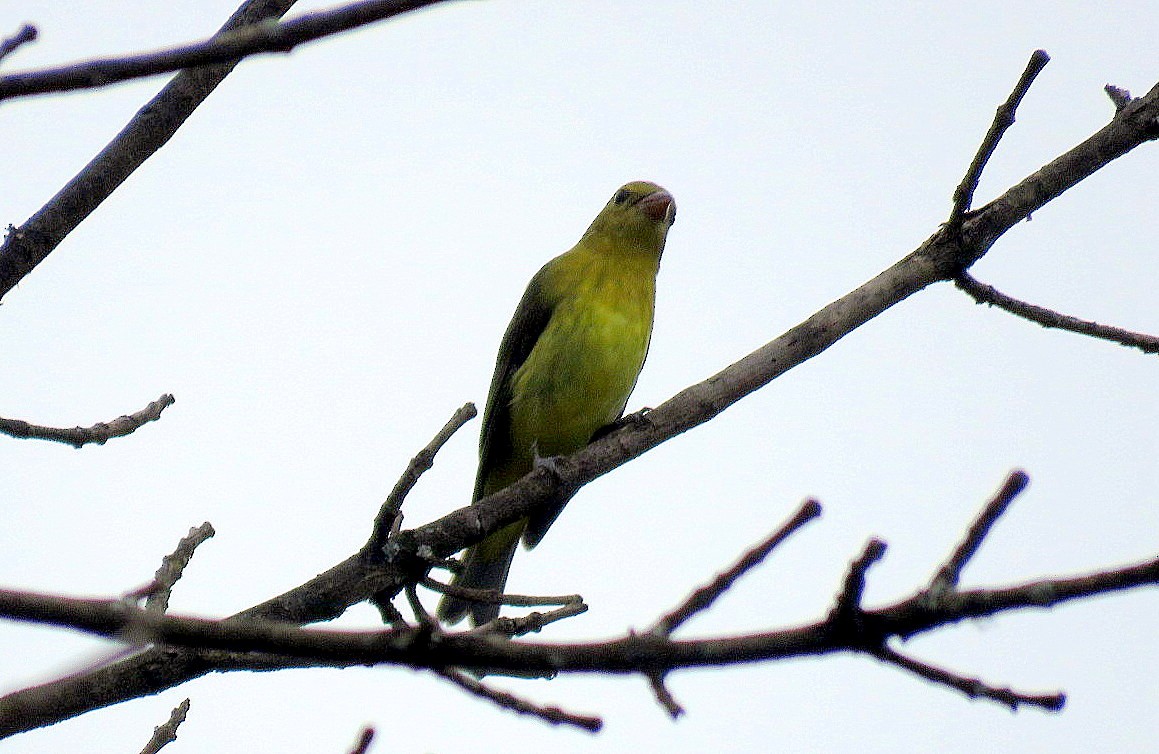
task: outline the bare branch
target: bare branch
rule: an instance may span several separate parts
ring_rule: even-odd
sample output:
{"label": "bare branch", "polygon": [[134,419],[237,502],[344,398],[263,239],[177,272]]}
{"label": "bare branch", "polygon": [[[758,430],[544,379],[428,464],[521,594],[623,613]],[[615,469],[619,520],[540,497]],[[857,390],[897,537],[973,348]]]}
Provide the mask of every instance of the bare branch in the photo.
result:
{"label": "bare branch", "polygon": [[721,573],[710,583],[694,591],[679,607],[663,616],[649,631],[666,637],[697,613],[706,609],[747,571],[758,565],[781,543],[807,523],[821,515],[822,507],[814,498],[805,501],[791,519],[763,541],[746,552],[732,567]]}
{"label": "bare branch", "polygon": [[[50,254],[61,242],[147,159],[164,145],[189,116],[233,69],[238,61],[186,70],[176,76],[134,116],[115,138],[42,208],[18,228],[10,226],[0,252],[0,299]],[[270,18],[281,17],[296,0],[246,0],[218,32],[223,33]]]}
{"label": "bare branch", "polygon": [[1117,112],[1122,110],[1131,102],[1132,98],[1129,91],[1110,84],[1104,86],[1104,90],[1112,101]]}
{"label": "bare branch", "polygon": [[994,120],[959,186],[955,190],[953,196],[953,208],[948,223],[953,228],[959,227],[966,213],[971,208],[974,194],[983,171],[1005,132],[1015,121],[1015,112],[1036,78],[1049,61],[1049,55],[1041,48],[1033,53],[1022,75],[1007,100],[997,108]]}
{"label": "bare branch", "polygon": [[683,715],[685,710],[670,692],[665,683],[666,675],[658,670],[646,674],[650,684],[653,694],[657,701],[674,720]]}
{"label": "bare branch", "polygon": [[[926,590],[881,609],[858,610],[855,622],[847,619],[850,609],[832,611],[827,619],[800,627],[723,638],[677,640],[646,633],[630,633],[618,639],[574,644],[514,642],[478,630],[439,634],[436,641],[424,628],[408,626],[376,631],[329,630],[298,627],[277,622],[233,618],[220,620],[162,615],[139,609],[118,600],[80,599],[0,589],[0,617],[69,627],[135,644],[148,642],[230,652],[216,661],[218,669],[250,669],[275,667],[312,665],[337,667],[387,663],[423,668],[480,667],[519,671],[634,673],[733,664],[846,651],[874,651],[889,637],[905,638],[964,620],[1033,607],[1047,607],[1078,599],[1140,586],[1159,584],[1159,557],[1139,564],[1075,577],[1041,580],[1008,587],[952,592],[935,604]],[[882,547],[873,539],[852,567],[839,603],[850,605],[856,598],[857,584]],[[0,699],[0,735],[11,732],[21,693]],[[131,666],[138,656],[124,661]]]}
{"label": "bare branch", "polygon": [[246,57],[262,53],[288,53],[301,44],[347,31],[437,3],[444,0],[365,0],[337,8],[305,14],[290,21],[280,23],[270,19],[217,34],[210,39],[145,54],[101,59],[54,68],[0,76],[0,101],[22,96],[100,87],[123,81],[200,66],[225,63],[235,64]]}
{"label": "bare branch", "polygon": [[438,674],[472,695],[485,699],[501,707],[522,714],[531,715],[552,724],[565,724],[574,726],[593,733],[598,732],[602,727],[602,719],[596,716],[588,716],[568,712],[556,706],[540,706],[509,693],[486,685],[464,672],[453,668],[438,670]]}
{"label": "bare branch", "polygon": [[844,623],[850,621],[860,622],[859,618],[862,613],[861,602],[865,586],[866,575],[870,567],[883,557],[887,548],[887,543],[875,538],[868,541],[861,555],[850,564],[844,583],[831,615],[835,623]]}
{"label": "bare branch", "polygon": [[373,532],[366,549],[372,557],[379,554],[391,533],[398,518],[404,500],[424,472],[432,468],[434,459],[438,452],[454,433],[477,415],[477,410],[474,404],[469,402],[457,410],[451,418],[429,443],[412,458],[406,469],[382,505],[376,517]]}
{"label": "bare branch", "polygon": [[582,595],[537,596],[500,593],[493,590],[475,589],[439,582],[426,575],[418,582],[425,587],[442,594],[470,601],[519,607],[556,606],[584,605]]}
{"label": "bare branch", "polygon": [[111,439],[125,436],[132,433],[145,424],[159,419],[163,410],[175,402],[175,398],[169,394],[165,394],[139,411],[129,415],[124,415],[107,423],[99,423],[87,428],[56,428],[36,425],[20,420],[0,418],[0,432],[21,439],[38,439],[59,442],[78,448],[91,443],[102,445]]}
{"label": "bare branch", "polygon": [[187,698],[172,710],[171,716],[167,722],[155,728],[153,735],[150,740],[142,750],[141,754],[155,754],[169,743],[175,741],[177,737],[177,729],[186,718],[190,705],[190,699]]}
{"label": "bare branch", "polygon": [[25,23],[14,35],[0,42],[0,63],[9,55],[23,45],[34,41],[38,35],[37,29],[33,26]]}
{"label": "bare branch", "polygon": [[370,746],[376,734],[375,728],[367,725],[361,732],[358,740],[353,749],[350,750],[349,754],[367,754]]}
{"label": "bare branch", "polygon": [[1025,488],[1029,482],[1029,476],[1023,470],[1015,470],[1010,473],[1000,489],[979,514],[963,539],[953,553],[941,567],[930,584],[930,592],[936,596],[956,588],[963,568],[976,553],[982,541],[987,535],[993,525],[1013,501]]}
{"label": "bare branch", "polygon": [[526,615],[517,617],[510,617],[500,616],[482,625],[469,630],[468,633],[489,634],[497,634],[510,637],[515,637],[538,632],[548,625],[555,622],[580,615],[588,611],[588,606],[582,602],[572,602],[545,613],[536,611]]}
{"label": "bare branch", "polygon": [[1044,694],[1039,695],[1016,692],[1009,688],[999,688],[989,685],[978,679],[965,677],[952,672],[906,656],[884,645],[872,653],[877,658],[935,683],[953,688],[961,692],[971,699],[983,698],[995,701],[1006,706],[1015,712],[1022,705],[1034,706],[1051,711],[1060,711],[1064,705],[1066,697],[1064,693]]}
{"label": "bare branch", "polygon": [[173,587],[180,578],[198,546],[216,534],[210,522],[205,522],[199,527],[191,528],[188,535],[180,541],[174,552],[164,557],[161,566],[155,573],[153,581],[147,585],[127,595],[132,598],[146,598],[146,609],[155,612],[162,613],[166,611]]}
{"label": "bare branch", "polygon": [[1111,341],[1126,346],[1137,348],[1145,353],[1159,353],[1159,337],[1083,320],[1013,298],[963,272],[955,278],[955,286],[969,294],[978,303],[997,307],[1047,328],[1056,328]]}

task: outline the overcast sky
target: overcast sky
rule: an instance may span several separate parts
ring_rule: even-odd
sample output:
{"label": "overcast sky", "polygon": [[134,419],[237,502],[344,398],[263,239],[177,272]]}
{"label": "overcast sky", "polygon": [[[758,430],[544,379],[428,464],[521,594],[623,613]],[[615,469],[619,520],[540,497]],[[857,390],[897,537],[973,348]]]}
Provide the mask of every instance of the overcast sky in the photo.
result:
{"label": "overcast sky", "polygon": [[[1143,94],[1158,80],[1159,9],[1152,3],[868,3],[494,2],[446,5],[239,66],[175,136],[84,223],[0,306],[0,415],[67,427],[111,419],[172,391],[178,403],[133,436],[84,449],[0,437],[0,585],[80,595],[114,596],[145,582],[182,535],[207,519],[216,527],[173,594],[172,612],[223,617],[301,583],[357,550],[396,475],[461,403],[484,401],[499,338],[528,279],[543,262],[571,246],[620,183],[643,178],[665,185],[680,205],[660,272],[655,334],[630,409],[656,405],[756,348],[910,252],[948,216],[951,195],[991,120],[1036,47],[1052,56],[983,177],[978,205],[1092,134],[1113,115],[1106,82]],[[815,495],[826,513],[679,635],[689,637],[798,625],[826,614],[848,562],[872,535],[891,545],[869,579],[868,603],[887,604],[922,586],[1011,468],[1025,468],[1033,480],[964,575],[966,586],[1005,584],[1145,560],[1159,551],[1157,357],[1019,321],[942,284],[914,296],[715,419],[584,488],[537,551],[518,553],[509,586],[519,593],[583,593],[591,611],[543,633],[541,639],[599,638],[646,626]],[[365,723],[381,729],[374,752],[648,752],[1145,751],[1159,746],[1159,648],[1154,631],[1159,595],[1154,588],[959,626],[909,642],[909,653],[1001,686],[1069,694],[1060,715],[971,701],[863,657],[846,656],[677,673],[668,684],[689,714],[672,723],[638,677],[495,682],[533,700],[605,716],[605,731],[595,736],[503,712],[424,673],[389,668],[217,675],[4,742],[5,752],[137,751],[182,698],[193,704],[172,751],[345,752]],[[1151,144],[1118,161],[1010,231],[973,272],[1006,292],[1073,315],[1159,333],[1155,219],[1159,149]],[[168,77],[2,104],[0,222],[22,224],[105,144]],[[7,71],[161,47],[208,36],[234,11],[236,0],[0,2],[0,36],[33,21],[42,37],[4,63]],[[112,645],[60,630],[0,623],[0,692],[80,668]],[[420,525],[470,501],[479,421],[454,437],[406,503],[406,525]],[[341,625],[374,627],[377,613],[361,605]]]}

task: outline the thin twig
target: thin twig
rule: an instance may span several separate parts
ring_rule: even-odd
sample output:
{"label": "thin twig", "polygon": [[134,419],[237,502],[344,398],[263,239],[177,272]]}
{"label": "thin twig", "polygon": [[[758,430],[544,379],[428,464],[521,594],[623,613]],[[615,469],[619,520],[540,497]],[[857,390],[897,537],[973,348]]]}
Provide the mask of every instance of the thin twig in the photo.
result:
{"label": "thin twig", "polygon": [[29,24],[24,24],[14,35],[0,42],[0,61],[12,53],[21,46],[27,43],[34,41],[38,35],[37,29],[33,26]]}
{"label": "thin twig", "polygon": [[508,692],[485,685],[465,672],[451,668],[435,671],[442,677],[450,681],[469,693],[492,702],[503,708],[523,714],[532,715],[552,724],[565,724],[574,726],[593,733],[598,732],[602,727],[602,719],[596,716],[589,716],[569,712],[555,706],[541,706],[520,698]]}
{"label": "thin twig", "polygon": [[173,587],[181,577],[185,568],[189,563],[197,547],[216,534],[210,522],[205,522],[199,527],[191,528],[188,535],[180,540],[174,552],[163,557],[161,566],[155,573],[153,581],[144,587],[129,593],[128,597],[138,599],[146,597],[146,610],[163,614],[166,611]]}
{"label": "thin twig", "polygon": [[994,687],[978,679],[965,677],[904,655],[884,645],[871,653],[881,660],[915,674],[930,681],[956,689],[972,699],[982,698],[992,700],[1004,705],[1015,711],[1022,705],[1029,705],[1052,711],[1061,710],[1065,703],[1066,698],[1064,693],[1058,692],[1051,694],[1026,694],[1007,688]]}
{"label": "thin twig", "polygon": [[497,634],[510,637],[521,636],[530,633],[536,633],[549,624],[585,613],[589,608],[584,602],[577,602],[568,604],[547,612],[534,612],[520,617],[507,617],[501,616],[469,630],[463,633],[470,634]]}
{"label": "thin twig", "polygon": [[866,574],[870,567],[883,557],[888,545],[882,540],[872,538],[867,543],[861,555],[851,563],[843,583],[843,588],[836,601],[830,620],[837,623],[854,620],[861,611],[861,603],[866,581]]}
{"label": "thin twig", "polygon": [[377,594],[371,601],[372,605],[378,610],[383,623],[395,627],[400,627],[406,625],[406,621],[403,615],[393,604],[389,599],[381,599]]}
{"label": "thin twig", "polygon": [[976,553],[981,543],[999,517],[1003,515],[1011,503],[1025,489],[1030,479],[1024,470],[1014,470],[1008,476],[1001,487],[980,512],[961,541],[930,582],[929,591],[936,598],[957,587],[962,569]]}
{"label": "thin twig", "polygon": [[706,609],[747,571],[758,565],[780,544],[804,525],[821,515],[822,507],[815,499],[807,499],[787,522],[760,543],[749,550],[727,570],[719,574],[709,583],[695,590],[680,606],[661,617],[649,631],[658,635],[667,636],[697,613]]}
{"label": "thin twig", "polygon": [[177,729],[186,718],[190,705],[190,699],[187,698],[172,710],[169,720],[165,723],[156,727],[150,740],[142,750],[140,754],[155,754],[169,743],[176,740]]}
{"label": "thin twig", "polygon": [[1113,103],[1115,107],[1116,112],[1120,112],[1131,102],[1132,98],[1129,91],[1110,84],[1104,85],[1104,90]]}
{"label": "thin twig", "polygon": [[372,556],[378,554],[390,535],[392,529],[397,521],[404,500],[424,472],[432,468],[435,456],[456,431],[477,415],[477,409],[473,403],[469,402],[459,408],[428,444],[413,457],[382,505],[375,519],[374,528],[366,549]]}
{"label": "thin twig", "polygon": [[354,747],[350,750],[349,754],[367,754],[370,746],[376,734],[375,727],[367,726],[361,732],[359,738]]}
{"label": "thin twig", "polygon": [[672,719],[676,719],[685,713],[685,709],[675,698],[665,684],[667,674],[657,671],[646,674],[655,698]]}
{"label": "thin twig", "polygon": [[1015,121],[1015,112],[1035,79],[1049,61],[1049,55],[1043,50],[1036,50],[1032,55],[1024,71],[1008,99],[998,107],[993,122],[960,184],[955,190],[953,196],[953,209],[947,224],[955,231],[959,229],[966,213],[971,209],[974,194],[985,166],[993,154],[1004,133]]}
{"label": "thin twig", "polygon": [[416,620],[422,628],[430,632],[436,632],[441,631],[441,627],[437,619],[426,610],[418,596],[415,584],[410,583],[405,586],[405,592],[410,606]]}
{"label": "thin twig", "polygon": [[955,278],[955,285],[968,294],[978,303],[997,307],[1047,328],[1056,328],[1115,342],[1125,346],[1136,348],[1148,354],[1159,353],[1159,337],[1085,320],[1056,312],[1052,310],[1013,298],[963,272]]}
{"label": "thin twig", "polygon": [[0,432],[21,439],[38,439],[65,443],[79,449],[87,444],[94,443],[102,445],[111,439],[128,435],[147,423],[159,419],[163,410],[175,402],[175,398],[169,394],[165,394],[139,411],[129,415],[124,415],[107,423],[102,422],[87,428],[57,428],[34,425],[21,420],[8,419],[0,417]]}
{"label": "thin twig", "polygon": [[306,14],[284,23],[268,20],[216,35],[209,39],[152,53],[122,57],[100,59],[72,65],[0,77],[0,101],[14,97],[99,87],[118,82],[187,68],[231,62],[260,53],[288,53],[301,44],[346,31],[436,3],[443,0],[365,0],[334,9]]}
{"label": "thin twig", "polygon": [[517,607],[563,606],[583,603],[583,596],[578,594],[547,596],[537,596],[502,593],[492,590],[468,588],[456,585],[443,583],[425,575],[418,583],[431,590],[456,598],[476,602]]}

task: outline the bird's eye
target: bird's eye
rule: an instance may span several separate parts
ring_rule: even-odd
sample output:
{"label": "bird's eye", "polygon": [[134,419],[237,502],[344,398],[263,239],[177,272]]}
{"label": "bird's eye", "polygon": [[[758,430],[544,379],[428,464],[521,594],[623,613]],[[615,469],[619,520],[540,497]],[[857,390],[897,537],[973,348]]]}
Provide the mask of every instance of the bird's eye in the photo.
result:
{"label": "bird's eye", "polygon": [[622,205],[628,202],[632,195],[630,191],[626,188],[622,188],[616,192],[612,199],[612,202],[617,205]]}

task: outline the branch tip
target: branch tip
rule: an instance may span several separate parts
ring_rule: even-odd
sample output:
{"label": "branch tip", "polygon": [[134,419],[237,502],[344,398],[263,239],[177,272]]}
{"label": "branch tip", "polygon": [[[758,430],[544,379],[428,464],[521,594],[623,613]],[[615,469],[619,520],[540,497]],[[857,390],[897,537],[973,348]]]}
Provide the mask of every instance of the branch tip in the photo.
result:
{"label": "branch tip", "polygon": [[170,717],[166,723],[156,727],[150,740],[142,750],[140,754],[155,754],[168,744],[176,740],[178,727],[185,721],[190,705],[190,699],[187,698],[172,710]]}
{"label": "branch tip", "polygon": [[995,306],[1017,316],[1040,325],[1045,328],[1055,328],[1117,343],[1124,346],[1136,348],[1147,354],[1159,354],[1159,336],[1129,331],[1124,329],[1081,319],[1017,299],[1001,292],[992,286],[982,283],[965,271],[955,277],[955,285],[974,299],[976,303]]}
{"label": "branch tip", "polygon": [[401,522],[401,507],[406,497],[416,484],[423,473],[433,467],[434,458],[439,451],[460,428],[477,415],[477,409],[473,403],[468,402],[455,411],[453,415],[437,433],[432,440],[413,457],[385,500],[376,516],[371,536],[364,550],[371,559],[379,559],[382,555],[382,549],[392,534],[396,534]]}
{"label": "branch tip", "polygon": [[937,684],[946,686],[959,691],[971,699],[987,699],[1006,706],[1012,711],[1016,711],[1021,706],[1032,706],[1051,711],[1060,711],[1064,705],[1066,698],[1064,693],[1042,694],[1029,694],[1015,691],[1009,688],[1001,688],[993,686],[977,678],[969,678],[947,670],[904,655],[886,645],[873,653],[878,659]]}
{"label": "branch tip", "polygon": [[652,672],[647,675],[653,694],[657,701],[665,710],[673,720],[677,719],[685,713],[685,709],[675,698],[665,684],[666,674],[661,672]]}
{"label": "branch tip", "polygon": [[953,552],[941,567],[931,581],[929,591],[937,599],[956,588],[963,568],[973,557],[995,523],[1006,511],[1015,498],[1024,491],[1029,482],[1029,475],[1019,468],[1010,472],[1000,488],[981,510],[963,538]]}
{"label": "branch tip", "polygon": [[592,733],[598,732],[602,727],[602,719],[598,717],[572,713],[555,706],[540,706],[505,691],[488,686],[461,670],[449,668],[435,671],[439,675],[473,695],[491,702],[501,707],[522,714],[531,715],[554,725],[563,724],[570,725]]}
{"label": "branch tip", "polygon": [[122,416],[107,423],[100,422],[90,427],[59,428],[35,425],[22,420],[7,419],[0,417],[0,432],[19,439],[38,439],[63,443],[79,449],[87,444],[103,445],[109,440],[131,434],[145,424],[159,419],[163,411],[176,401],[172,394],[165,394],[136,413]]}
{"label": "branch tip", "polygon": [[24,24],[14,35],[0,42],[0,61],[17,50],[20,47],[37,39],[38,35],[38,30],[30,24]]}
{"label": "branch tip", "polygon": [[822,505],[815,499],[809,497],[789,520],[765,539],[746,552],[727,570],[719,574],[709,583],[695,590],[680,606],[661,617],[649,631],[653,634],[666,637],[697,613],[706,609],[745,573],[758,565],[779,545],[803,526],[821,515]]}
{"label": "branch tip", "polygon": [[953,207],[947,226],[955,233],[959,232],[967,212],[971,209],[974,195],[985,167],[992,156],[1005,132],[1015,121],[1015,112],[1036,78],[1050,60],[1049,56],[1043,49],[1035,50],[1014,89],[1006,101],[997,108],[994,119],[965,175],[953,194]]}
{"label": "branch tip", "polygon": [[372,726],[366,726],[360,733],[359,737],[349,754],[367,754],[370,746],[376,734],[376,729]]}

